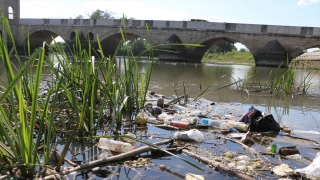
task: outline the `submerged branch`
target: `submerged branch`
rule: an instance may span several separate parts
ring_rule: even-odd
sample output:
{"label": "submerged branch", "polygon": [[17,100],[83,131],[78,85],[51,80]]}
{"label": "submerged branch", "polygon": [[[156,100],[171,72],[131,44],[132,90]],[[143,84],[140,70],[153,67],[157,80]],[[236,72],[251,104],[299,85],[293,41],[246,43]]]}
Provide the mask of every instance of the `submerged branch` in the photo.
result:
{"label": "submerged branch", "polygon": [[[66,170],[61,171],[60,173],[61,175],[65,175],[76,171],[79,172],[94,168],[95,167],[101,166],[106,164],[107,163],[115,162],[116,161],[120,161],[129,158],[133,157],[140,154],[144,152],[147,152],[153,149],[152,147],[148,146],[144,146],[142,147],[141,147],[132,151],[113,156],[106,159],[101,159],[89,162],[90,163],[86,164],[73,168]],[[155,145],[161,145],[170,143],[172,140],[170,139],[168,139],[163,141],[155,143],[153,144]]]}
{"label": "submerged branch", "polygon": [[213,166],[213,167],[216,171],[220,171],[232,176],[236,177],[243,180],[253,180],[255,179],[247,175],[240,172],[235,171],[231,169],[223,164],[206,158],[194,153],[189,151],[185,149],[183,149],[182,152],[183,153],[189,156],[207,164]]}

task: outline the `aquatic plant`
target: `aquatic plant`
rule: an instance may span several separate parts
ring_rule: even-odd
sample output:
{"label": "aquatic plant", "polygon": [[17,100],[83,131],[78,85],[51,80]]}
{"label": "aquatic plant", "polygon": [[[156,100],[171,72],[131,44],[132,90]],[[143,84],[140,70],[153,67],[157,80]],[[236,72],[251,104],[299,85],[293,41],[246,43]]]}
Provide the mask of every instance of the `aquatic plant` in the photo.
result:
{"label": "aquatic plant", "polygon": [[[289,65],[289,61],[287,57],[287,65],[285,68],[281,68],[281,64],[274,70],[270,70],[267,81],[263,84],[259,79],[259,71],[252,74],[249,73],[246,78],[240,80],[239,78],[241,89],[237,84],[237,90],[241,92],[246,92],[250,96],[249,92],[266,92],[272,95],[284,95],[284,97],[288,97],[294,93],[298,92],[299,93],[306,94],[308,89],[311,85],[311,81],[314,76],[319,70],[311,70],[304,78],[300,84],[295,84],[296,67],[292,65]],[[253,82],[247,81],[248,77],[252,77]]]}
{"label": "aquatic plant", "polygon": [[[3,84],[3,93],[0,97],[0,145],[0,159],[2,159],[0,166],[3,168],[11,169],[19,166],[22,176],[27,177],[32,177],[34,168],[36,166],[42,166],[38,155],[39,139],[34,142],[34,135],[37,133],[38,137],[46,137],[46,134],[40,126],[36,133],[34,128],[39,124],[37,123],[44,124],[45,119],[37,116],[44,117],[41,115],[45,112],[42,111],[38,102],[39,94],[39,90],[42,73],[42,68],[44,60],[44,46],[38,49],[26,60],[24,64],[19,67],[16,75],[10,61],[10,59],[13,52],[17,53],[14,44],[14,39],[12,35],[8,21],[3,15],[1,18],[3,33],[0,39],[0,55],[6,71],[8,79],[7,78],[8,85]],[[37,58],[38,59],[35,77],[32,77],[32,84],[27,85],[24,79],[31,76],[26,76],[27,70]],[[9,42],[13,44],[12,48],[9,52],[8,47]],[[24,89],[28,91],[27,95],[23,93]],[[8,36],[9,39],[1,38]]]}
{"label": "aquatic plant", "polygon": [[[130,121],[133,113],[137,113],[143,108],[152,72],[152,63],[146,72],[141,73],[138,68],[137,59],[145,53],[169,44],[150,47],[137,56],[135,56],[125,47],[127,39],[125,25],[123,20],[124,27],[120,28],[122,39],[118,47],[124,49],[127,55],[121,59],[124,65],[124,75],[119,70],[115,63],[117,51],[113,56],[105,58],[98,36],[97,41],[99,48],[99,58],[97,62],[94,58],[90,42],[87,49],[83,49],[77,32],[73,46],[68,46],[71,53],[71,58],[59,45],[51,46],[44,43],[42,47],[37,49],[31,54],[30,49],[30,38],[26,37],[27,60],[16,67],[17,75],[11,65],[12,53],[18,55],[7,19],[3,16],[1,20],[3,28],[0,40],[0,53],[4,67],[0,72],[7,72],[8,86],[2,80],[0,102],[0,170],[8,170],[18,167],[21,171],[23,177],[33,177],[35,167],[40,167],[45,170],[50,167],[49,163],[57,163],[55,171],[58,171],[68,150],[69,145],[76,136],[82,137],[95,135],[95,131],[103,120],[108,124],[108,128],[112,131],[115,124],[119,127],[123,118],[128,114]],[[67,139],[58,162],[51,162],[50,158],[57,133],[62,133],[62,129],[69,132]],[[45,63],[52,72],[51,78],[42,79],[42,70]],[[54,59],[45,57],[46,50],[45,45],[53,53]],[[40,85],[46,81],[45,93],[40,93]],[[66,117],[59,114],[66,108],[70,112]],[[43,162],[38,151],[41,146],[43,147]],[[12,43],[12,50],[8,50],[8,42]],[[8,33],[9,41],[2,37],[7,37]],[[105,112],[110,109],[110,113]],[[35,75],[33,70],[35,66]]]}

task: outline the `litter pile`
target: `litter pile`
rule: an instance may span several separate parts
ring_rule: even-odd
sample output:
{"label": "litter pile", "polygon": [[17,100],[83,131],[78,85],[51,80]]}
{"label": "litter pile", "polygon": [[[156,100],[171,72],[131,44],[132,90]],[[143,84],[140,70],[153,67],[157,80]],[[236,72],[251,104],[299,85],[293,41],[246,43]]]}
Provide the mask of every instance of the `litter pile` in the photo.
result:
{"label": "litter pile", "polygon": [[[286,137],[294,139],[295,137],[291,135],[291,129],[288,127],[281,127],[271,113],[263,112],[253,107],[246,112],[237,109],[226,105],[220,105],[202,98],[197,100],[185,97],[174,97],[170,98],[150,92],[147,97],[144,110],[139,113],[135,118],[135,124],[143,127],[149,125],[159,128],[171,131],[173,140],[169,139],[162,142],[155,143],[156,145],[165,144],[170,144],[166,151],[174,149],[172,153],[182,153],[198,160],[217,170],[241,179],[272,178],[293,178],[300,177],[312,179],[320,179],[320,155],[319,151],[313,160],[302,156],[296,146],[285,146],[273,142],[274,138],[280,135]],[[91,167],[115,161],[131,159],[123,162],[124,165],[136,168],[141,168],[146,166],[150,166],[150,158],[143,158],[141,157],[136,160],[132,160],[132,158],[144,152],[150,151],[155,149],[151,145],[137,148],[135,138],[135,134],[125,134],[130,136],[120,138],[121,141],[104,138],[100,137],[98,146],[101,150],[100,158],[84,166],[77,167],[63,172],[66,174],[76,171],[81,171]],[[210,143],[220,139],[234,143],[242,147],[241,151],[234,151],[224,147],[219,150],[217,143]],[[205,179],[203,175],[187,173],[185,179],[191,179],[195,177],[199,179]],[[159,169],[164,170],[168,170],[164,165],[158,165]],[[301,163],[299,167],[294,166],[292,162],[296,162]],[[319,150],[319,148],[314,148],[314,150]],[[300,138],[302,141],[307,139]]]}
{"label": "litter pile", "polygon": [[[310,165],[304,168],[294,170],[290,167],[290,163],[283,163],[281,158],[301,161],[306,158],[300,155],[299,151],[295,146],[289,147],[279,147],[275,144],[270,144],[270,140],[278,135],[281,130],[282,135],[292,137],[290,127],[281,127],[272,114],[258,110],[251,106],[247,113],[227,106],[220,105],[202,98],[196,101],[192,99],[184,97],[167,98],[161,95],[157,95],[151,92],[148,95],[144,111],[137,115],[136,123],[142,125],[150,123],[157,127],[165,129],[175,130],[174,137],[177,141],[181,141],[201,143],[206,139],[205,134],[200,130],[206,128],[220,133],[221,137],[239,144],[253,152],[254,156],[249,158],[247,155],[240,155],[235,157],[234,153],[228,151],[223,153],[224,158],[218,157],[212,157],[208,160],[202,162],[208,161],[212,164],[212,160],[219,162],[219,166],[225,165],[229,170],[233,170],[251,176],[256,175],[259,170],[264,171],[269,169],[272,174],[279,177],[283,177],[302,176],[306,178],[311,178],[320,179],[320,155],[318,153],[313,162],[309,160]],[[259,152],[251,147],[257,140],[270,146],[266,147],[264,152]],[[266,154],[272,157],[279,156],[280,163],[275,163],[261,156]],[[204,157],[198,157],[199,160]],[[197,154],[201,154],[194,151]]]}

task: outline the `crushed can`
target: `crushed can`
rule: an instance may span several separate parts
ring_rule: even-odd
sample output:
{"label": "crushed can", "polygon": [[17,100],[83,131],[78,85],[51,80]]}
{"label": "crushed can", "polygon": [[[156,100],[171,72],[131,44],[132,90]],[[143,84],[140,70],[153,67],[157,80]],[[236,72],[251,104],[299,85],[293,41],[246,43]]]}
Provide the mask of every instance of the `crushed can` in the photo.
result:
{"label": "crushed can", "polygon": [[172,126],[184,129],[190,129],[191,127],[190,123],[178,121],[171,121],[170,124]]}

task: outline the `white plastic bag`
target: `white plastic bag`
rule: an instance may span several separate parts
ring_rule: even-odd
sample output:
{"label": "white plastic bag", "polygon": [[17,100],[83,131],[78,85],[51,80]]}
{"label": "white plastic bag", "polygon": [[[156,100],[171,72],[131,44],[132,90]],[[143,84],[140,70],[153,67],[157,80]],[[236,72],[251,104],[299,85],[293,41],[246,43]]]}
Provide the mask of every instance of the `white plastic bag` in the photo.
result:
{"label": "white plastic bag", "polygon": [[109,150],[115,152],[126,152],[134,150],[134,147],[129,143],[113,140],[106,138],[100,138],[99,141],[98,146],[99,148]]}
{"label": "white plastic bag", "polygon": [[298,175],[305,176],[308,178],[313,179],[320,180],[320,153],[319,151],[316,155],[316,157],[314,158],[312,163],[306,167],[301,169],[297,169],[293,172]]}

